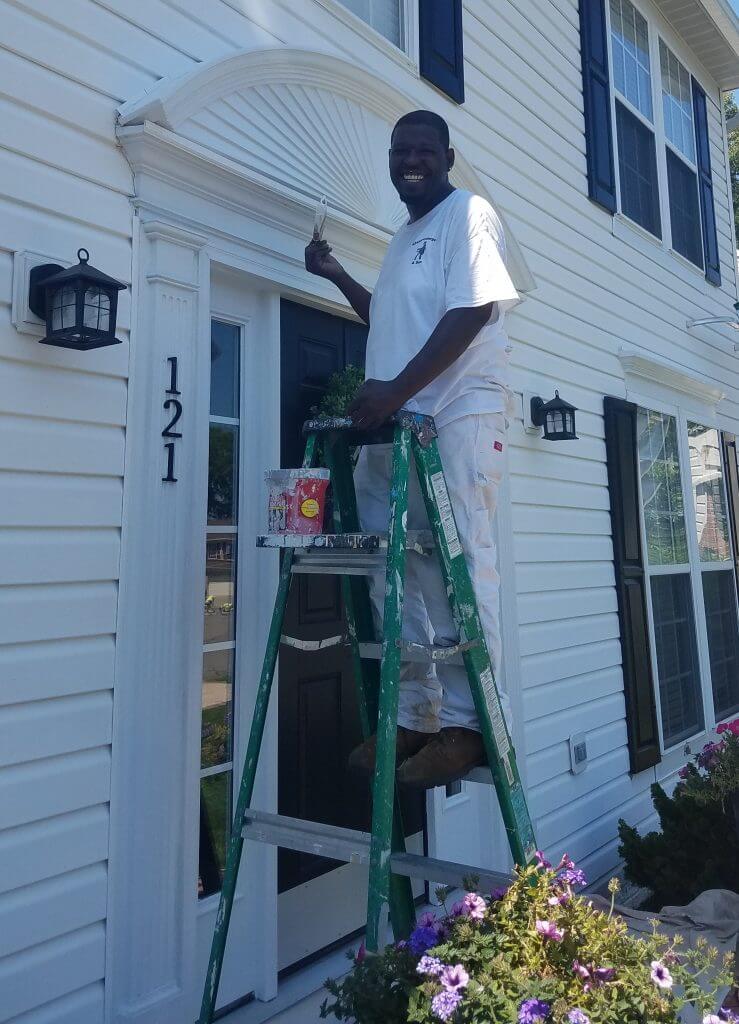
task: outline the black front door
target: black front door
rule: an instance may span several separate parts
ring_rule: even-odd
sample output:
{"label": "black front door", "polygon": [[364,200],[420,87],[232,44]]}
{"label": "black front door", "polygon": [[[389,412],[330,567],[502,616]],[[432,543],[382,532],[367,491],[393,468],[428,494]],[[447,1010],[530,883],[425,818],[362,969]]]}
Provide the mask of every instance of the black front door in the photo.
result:
{"label": "black front door", "polygon": [[[346,776],[347,755],[361,739],[350,653],[342,646],[317,653],[305,654],[292,648],[282,648],[279,664],[279,813],[297,818],[361,829],[369,829],[370,813],[368,790]],[[304,443],[301,426],[321,397],[332,374],[350,364],[363,366],[367,327],[354,322],[284,300],[281,304],[281,458],[283,467],[298,467],[302,463]],[[317,639],[342,633],[345,629],[340,580],[334,576],[298,575],[295,579],[285,617],[284,633],[303,639]],[[315,856],[279,850],[279,891],[284,891],[329,871],[337,864]]]}

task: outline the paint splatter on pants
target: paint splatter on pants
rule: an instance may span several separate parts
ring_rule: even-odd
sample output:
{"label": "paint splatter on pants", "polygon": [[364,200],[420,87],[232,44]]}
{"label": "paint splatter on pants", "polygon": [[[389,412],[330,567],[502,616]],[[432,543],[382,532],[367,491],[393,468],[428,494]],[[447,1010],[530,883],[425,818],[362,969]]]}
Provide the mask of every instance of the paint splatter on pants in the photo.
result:
{"label": "paint splatter on pants", "polygon": [[[510,729],[510,707],[499,677],[501,650],[499,619],[499,575],[497,571],[493,521],[504,464],[505,422],[503,412],[464,416],[439,429],[438,444],[459,536],[468,564],[504,710]],[[436,667],[404,662],[401,672],[398,723],[409,729],[431,733],[446,725],[480,729],[464,667],[440,663]],[[449,645],[458,641],[437,557],[407,552],[403,629],[403,639],[425,644]],[[366,532],[387,532],[389,516],[389,484],[393,449],[388,444],[363,448],[354,475],[361,529]],[[413,466],[409,482],[408,529],[429,529],[429,522]],[[370,592],[377,626],[381,623],[384,600],[384,576],[370,578]]]}

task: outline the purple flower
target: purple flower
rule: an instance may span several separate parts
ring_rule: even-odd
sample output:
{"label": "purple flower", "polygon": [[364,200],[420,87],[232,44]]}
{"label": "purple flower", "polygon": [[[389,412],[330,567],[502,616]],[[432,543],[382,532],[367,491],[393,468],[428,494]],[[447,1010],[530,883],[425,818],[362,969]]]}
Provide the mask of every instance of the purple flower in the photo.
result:
{"label": "purple flower", "polygon": [[565,853],[562,857],[557,869],[559,871],[564,869],[569,870],[574,870],[576,867],[575,862]]}
{"label": "purple flower", "polygon": [[651,962],[651,971],[650,976],[652,981],[660,988],[668,990],[672,988],[673,982],[672,976],[666,966],[661,961],[655,960]]}
{"label": "purple flower", "polygon": [[687,766],[683,766],[678,773],[679,779],[683,780],[687,779],[689,774]]}
{"label": "purple flower", "polygon": [[431,1007],[434,1014],[443,1021],[449,1020],[454,1013],[462,999],[461,991],[444,989],[433,997]]}
{"label": "purple flower", "polygon": [[539,850],[535,851],[536,864],[537,868],[542,869],[551,869],[552,865],[545,857],[542,851]]}
{"label": "purple flower", "polygon": [[572,887],[577,886],[585,886],[587,883],[586,877],[584,873],[581,869],[573,868],[569,868],[561,874],[560,879],[563,882],[567,885]]}
{"label": "purple flower", "polygon": [[555,942],[561,942],[565,933],[563,929],[557,929],[556,922],[544,920],[537,920],[535,925],[537,933],[541,936]]}
{"label": "purple flower", "polygon": [[408,941],[409,948],[416,955],[420,955],[426,952],[430,948],[436,945],[438,941],[436,929],[431,927],[417,927],[411,934]]}
{"label": "purple flower", "polygon": [[454,917],[464,916],[465,912],[465,907],[463,901],[456,901],[452,906],[451,911],[451,915]]}
{"label": "purple flower", "polygon": [[455,964],[457,965],[444,967],[439,977],[440,982],[444,988],[453,991],[459,990],[465,988],[469,981],[469,976],[462,964]]}
{"label": "purple flower", "polygon": [[722,1021],[730,1022],[728,1024],[735,1024],[735,1022],[739,1022],[739,1014],[727,1007],[722,1006],[719,1010],[719,1016]]}
{"label": "purple flower", "polygon": [[430,911],[426,911],[419,916],[417,923],[417,927],[427,928],[435,926],[437,921],[436,915]]}
{"label": "purple flower", "polygon": [[475,893],[467,893],[462,901],[464,909],[463,912],[473,920],[479,921],[483,920],[487,906],[483,897]]}
{"label": "purple flower", "polygon": [[508,891],[508,887],[504,886],[503,887],[499,887],[493,890],[491,894],[491,899],[494,901],[498,901],[504,898]]}
{"label": "purple flower", "polygon": [[355,958],[355,962],[359,963],[365,960],[367,954],[365,942],[363,940],[360,945]]}
{"label": "purple flower", "polygon": [[616,975],[615,969],[610,967],[601,967],[594,970],[593,975],[597,983],[602,984],[612,981]]}
{"label": "purple flower", "polygon": [[722,1018],[715,1014],[708,1014],[703,1017],[702,1024],[724,1024]]}
{"label": "purple flower", "polygon": [[586,966],[581,964],[578,960],[574,960],[572,966],[572,971],[582,980],[586,980],[590,979],[590,971]]}
{"label": "purple flower", "polygon": [[578,1008],[575,1008],[567,1013],[568,1021],[572,1024],[590,1024],[590,1018],[582,1011]]}
{"label": "purple flower", "polygon": [[519,1024],[544,1024],[550,1012],[550,1005],[540,1000],[534,999],[529,999],[521,1003],[518,1014],[518,1020]]}
{"label": "purple flower", "polygon": [[405,940],[400,940],[400,941],[396,943],[396,949],[401,950],[405,950],[408,946],[408,942]]}
{"label": "purple flower", "polygon": [[416,972],[423,975],[438,976],[445,969],[444,966],[438,958],[429,956],[424,954],[421,958],[416,967]]}

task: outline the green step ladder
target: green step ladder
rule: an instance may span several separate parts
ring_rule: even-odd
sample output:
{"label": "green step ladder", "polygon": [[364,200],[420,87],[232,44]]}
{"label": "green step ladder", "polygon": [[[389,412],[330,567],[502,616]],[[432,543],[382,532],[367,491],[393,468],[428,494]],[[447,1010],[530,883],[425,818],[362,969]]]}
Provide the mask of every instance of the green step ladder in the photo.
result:
{"label": "green step ladder", "polygon": [[[335,533],[312,536],[270,534],[257,538],[258,547],[285,549],[232,828],[203,997],[199,1024],[212,1024],[244,839],[369,866],[366,948],[375,952],[383,945],[389,915],[396,940],[407,937],[415,925],[411,877],[459,887],[471,875],[479,877],[481,886],[493,888],[510,880],[507,874],[406,853],[395,781],[395,759],[400,670],[402,661],[452,661],[465,665],[490,767],[477,769],[467,778],[494,783],[514,863],[525,866],[535,857],[536,843],[515,756],[504,718],[472,586],[456,527],[437,444],[433,418],[400,410],[382,429],[358,432],[349,418],[320,418],[305,422],[306,447],[302,468],[311,468],[321,460],[331,471]],[[378,732],[371,834],[252,810],[250,806],[278,652],[281,644],[311,652],[342,643],[351,648],[363,737]],[[460,642],[451,647],[415,645],[402,640],[403,592],[407,549],[439,560]],[[292,577],[302,573],[341,574],[348,633],[316,642],[283,636],[282,628]],[[387,535],[360,533],[354,488],[352,453],[358,446],[390,442],[393,446],[390,512]],[[413,456],[431,530],[412,532],[406,529],[409,474]],[[383,572],[386,578],[382,642],[375,640],[367,576]]]}

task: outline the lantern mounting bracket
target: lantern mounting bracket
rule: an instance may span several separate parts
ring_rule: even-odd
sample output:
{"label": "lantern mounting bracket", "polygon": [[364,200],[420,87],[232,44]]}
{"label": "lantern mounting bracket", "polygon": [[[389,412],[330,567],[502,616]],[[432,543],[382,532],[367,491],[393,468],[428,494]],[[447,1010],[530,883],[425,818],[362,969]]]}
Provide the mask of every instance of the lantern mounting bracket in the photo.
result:
{"label": "lantern mounting bracket", "polygon": [[43,287],[45,280],[64,269],[63,265],[52,263],[36,265],[30,270],[29,281],[28,306],[32,312],[42,320],[46,319],[46,308]]}

